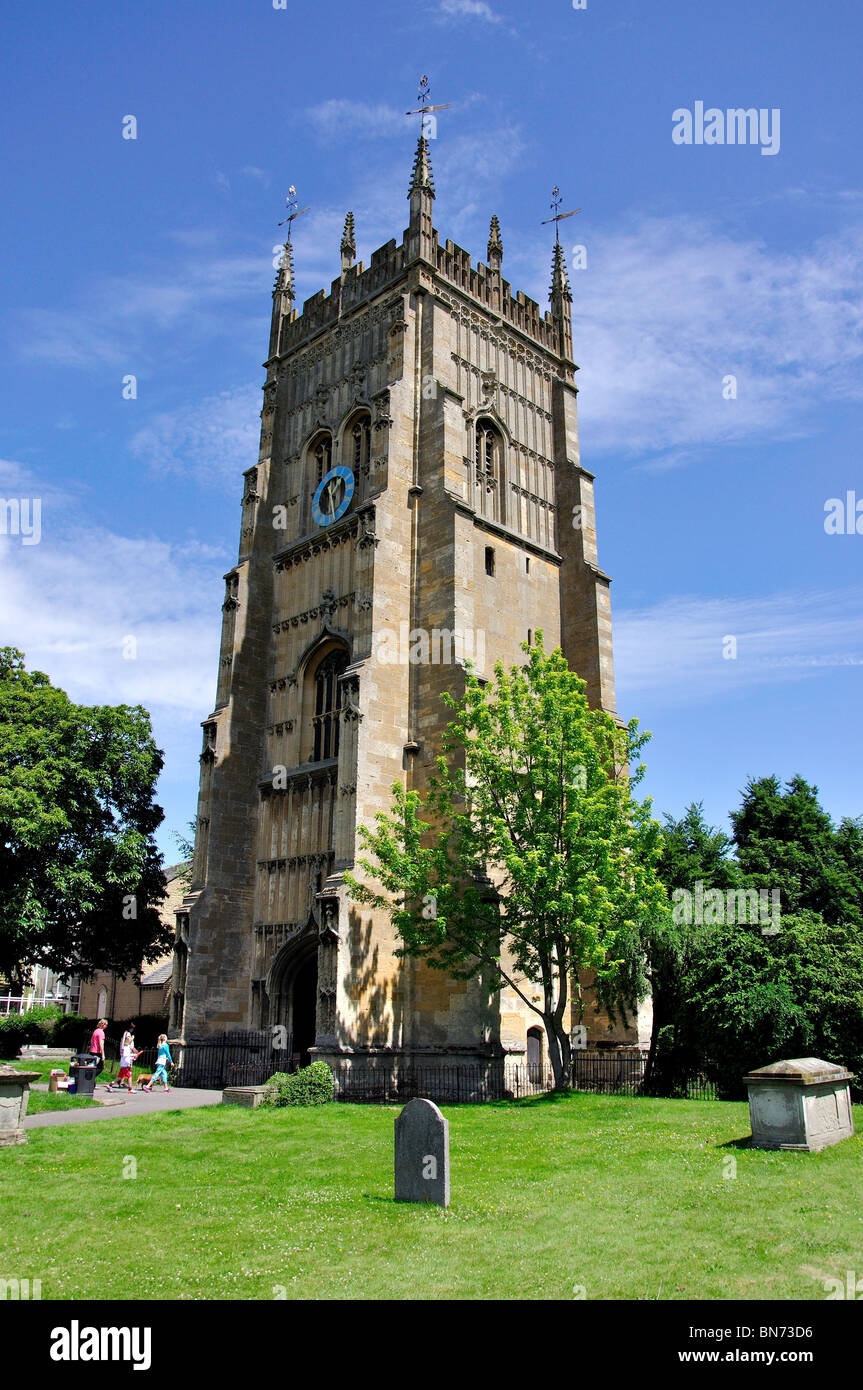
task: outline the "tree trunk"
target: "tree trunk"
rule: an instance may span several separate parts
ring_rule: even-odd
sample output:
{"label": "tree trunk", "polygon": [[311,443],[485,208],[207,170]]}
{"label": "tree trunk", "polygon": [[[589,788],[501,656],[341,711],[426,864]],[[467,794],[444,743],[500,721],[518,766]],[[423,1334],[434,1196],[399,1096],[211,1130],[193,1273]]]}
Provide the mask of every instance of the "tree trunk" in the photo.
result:
{"label": "tree trunk", "polygon": [[656,1054],[658,1045],[659,1031],[664,1024],[661,1005],[654,994],[653,1001],[653,1016],[650,1042],[643,1080],[643,1088],[646,1094],[652,1094],[652,1089],[655,1083]]}
{"label": "tree trunk", "polygon": [[545,1014],[544,1019],[550,1060],[554,1081],[555,1092],[568,1091],[571,1087],[571,1041],[561,1021],[553,1014]]}

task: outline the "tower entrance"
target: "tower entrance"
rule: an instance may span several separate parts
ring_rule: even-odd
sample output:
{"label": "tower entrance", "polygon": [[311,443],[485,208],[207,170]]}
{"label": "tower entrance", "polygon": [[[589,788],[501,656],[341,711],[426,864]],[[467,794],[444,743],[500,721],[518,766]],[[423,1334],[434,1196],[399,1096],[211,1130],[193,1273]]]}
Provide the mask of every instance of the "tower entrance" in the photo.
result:
{"label": "tower entrance", "polygon": [[310,1049],[315,1045],[317,1026],[318,974],[318,940],[316,930],[285,946],[273,964],[267,991],[271,1002],[270,1021],[273,1028],[281,1026],[285,1031],[291,1068],[304,1067],[310,1064]]}
{"label": "tower entrance", "polygon": [[292,1011],[293,1025],[292,1056],[300,1067],[308,1066],[311,1060],[310,1049],[315,1045],[318,983],[317,952],[313,956],[309,957],[295,973],[292,990]]}

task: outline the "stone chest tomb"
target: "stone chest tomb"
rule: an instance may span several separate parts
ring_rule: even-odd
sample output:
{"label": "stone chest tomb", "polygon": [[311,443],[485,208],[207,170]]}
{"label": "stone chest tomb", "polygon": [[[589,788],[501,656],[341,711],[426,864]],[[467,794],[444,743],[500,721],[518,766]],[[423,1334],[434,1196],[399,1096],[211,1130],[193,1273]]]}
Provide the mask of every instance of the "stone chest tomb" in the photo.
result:
{"label": "stone chest tomb", "polygon": [[750,1073],[744,1079],[748,1089],[753,1146],[766,1148],[817,1151],[853,1135],[854,1131],[849,1084],[853,1077],[845,1067],[813,1058],[780,1061]]}

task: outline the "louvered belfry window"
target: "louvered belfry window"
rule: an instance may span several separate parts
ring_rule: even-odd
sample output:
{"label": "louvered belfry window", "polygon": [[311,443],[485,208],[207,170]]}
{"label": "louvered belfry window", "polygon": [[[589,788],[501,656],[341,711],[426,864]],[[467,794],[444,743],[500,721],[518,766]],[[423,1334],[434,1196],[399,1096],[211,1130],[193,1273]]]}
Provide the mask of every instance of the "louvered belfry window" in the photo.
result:
{"label": "louvered belfry window", "polygon": [[316,483],[320,483],[323,478],[330,470],[332,466],[332,438],[329,434],[321,436],[315,444],[312,451],[315,462]]}
{"label": "louvered belfry window", "polygon": [[476,425],[475,444],[475,479],[479,509],[481,513],[499,521],[504,521],[503,509],[504,503],[502,482],[503,472],[503,443],[500,434],[488,420],[479,420]]}
{"label": "louvered belfry window", "polygon": [[350,459],[353,472],[358,475],[364,467],[368,465],[370,458],[371,434],[371,423],[369,413],[364,413],[356,418],[349,431],[350,449]]}
{"label": "louvered belfry window", "polygon": [[341,691],[339,680],[347,665],[347,655],[340,651],[335,651],[324,657],[315,673],[315,698],[313,719],[314,737],[313,762],[319,762],[338,756],[341,703]]}

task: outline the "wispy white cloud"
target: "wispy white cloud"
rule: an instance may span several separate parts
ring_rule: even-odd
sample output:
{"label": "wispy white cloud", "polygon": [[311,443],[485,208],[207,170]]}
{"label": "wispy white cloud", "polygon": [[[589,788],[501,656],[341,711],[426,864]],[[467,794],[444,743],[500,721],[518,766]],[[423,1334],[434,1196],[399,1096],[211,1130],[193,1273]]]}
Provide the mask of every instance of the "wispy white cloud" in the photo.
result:
{"label": "wispy white cloud", "polygon": [[660,692],[663,704],[691,704],[717,696],[732,696],[762,685],[809,679],[840,667],[863,668],[863,589],[793,592],[747,598],[711,598],[687,595],[670,598],[650,607],[615,610],[615,664],[619,703],[624,706],[636,693]]}
{"label": "wispy white cloud", "polygon": [[346,98],[332,98],[306,110],[306,118],[320,137],[329,140],[350,134],[364,138],[388,137],[405,133],[405,113],[385,104],[356,101]]}
{"label": "wispy white cloud", "polygon": [[[480,218],[487,218],[498,203],[499,212],[506,180],[521,166],[529,147],[519,124],[512,122],[476,133],[451,136],[446,126],[439,123],[439,138],[431,144],[431,158],[440,206],[447,211],[439,218],[441,235],[465,236]],[[486,240],[484,236],[473,252],[475,260],[486,258]]]}
{"label": "wispy white cloud", "polygon": [[[204,237],[197,253],[188,250],[169,268],[164,267],[148,276],[110,277],[81,288],[65,310],[38,307],[22,311],[10,325],[17,353],[26,360],[47,361],[54,365],[83,368],[103,364],[131,370],[130,361],[139,365],[149,357],[148,346],[156,334],[163,351],[166,331],[182,328],[187,338],[205,331],[223,311],[225,304],[252,294],[264,294],[273,274],[268,247],[260,256],[219,253]],[[183,240],[191,246],[188,232]]]}
{"label": "wispy white cloud", "polygon": [[[587,248],[587,269],[571,271],[575,355],[582,368],[579,374],[581,421],[590,448],[674,462],[685,460],[688,446],[805,433],[811,403],[863,399],[863,228],[852,228],[798,252],[777,252],[754,240],[736,240],[716,228],[687,218],[650,219],[624,232],[573,234],[573,242]],[[736,377],[736,399],[723,398],[724,378]]]}
{"label": "wispy white cloud", "polygon": [[490,5],[483,0],[440,0],[439,16],[448,19],[476,19],[495,24],[502,22],[502,17],[495,12]]}
{"label": "wispy white cloud", "polygon": [[242,472],[257,461],[260,426],[261,392],[259,386],[247,385],[226,391],[175,411],[161,413],[134,435],[129,445],[131,453],[158,473],[180,472],[195,479],[204,486],[218,485],[233,491],[240,489]]}
{"label": "wispy white cloud", "polygon": [[88,703],[124,703],[145,705],[163,727],[177,719],[202,720],[213,702],[218,653],[218,610],[228,555],[192,539],[177,543],[122,535],[88,523],[83,507],[41,488],[32,474],[8,464],[3,471],[3,486],[16,485],[19,493],[36,489],[43,495],[42,542],[26,547],[16,537],[0,537],[0,621],[6,642],[25,650],[29,667],[44,670],[75,699]]}
{"label": "wispy white cloud", "polygon": [[234,557],[191,536],[173,544],[152,536],[136,537],[90,523],[83,497],[57,491],[21,465],[7,461],[0,462],[0,490],[4,496],[42,496],[42,539],[37,546],[24,547],[18,537],[0,536],[0,627],[3,642],[24,650],[29,669],[42,670],[75,701],[87,704],[141,704],[150,712],[156,743],[166,758],[156,798],[168,807],[168,818],[158,836],[170,863],[177,857],[171,827],[183,829],[194,810],[201,736],[200,722],[210,711],[214,702],[220,634],[219,607],[224,594],[223,575]]}
{"label": "wispy white cloud", "polygon": [[153,537],[137,538],[89,524],[80,502],[42,487],[32,473],[7,461],[0,472],[6,490],[43,496],[42,535],[39,545],[24,547],[16,536],[0,536],[0,620],[5,642],[25,650],[29,667],[44,670],[74,698],[87,703],[140,703],[152,711],[157,727],[165,730],[179,718],[197,722],[207,714],[213,700],[219,641],[218,607],[228,555],[192,538],[175,545]]}

